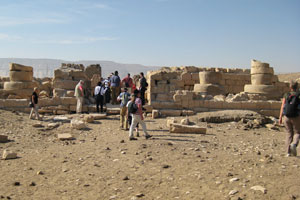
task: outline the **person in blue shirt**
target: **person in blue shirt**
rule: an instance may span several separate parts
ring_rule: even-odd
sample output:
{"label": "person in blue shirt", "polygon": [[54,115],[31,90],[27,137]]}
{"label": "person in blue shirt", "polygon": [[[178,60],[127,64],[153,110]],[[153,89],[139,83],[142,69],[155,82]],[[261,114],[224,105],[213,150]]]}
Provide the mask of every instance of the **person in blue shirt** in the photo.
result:
{"label": "person in blue shirt", "polygon": [[112,76],[110,80],[111,92],[112,100],[112,104],[118,104],[117,99],[117,98],[120,93],[120,88],[121,84],[120,86],[121,81],[119,76],[118,75],[118,71],[115,71],[114,75]]}

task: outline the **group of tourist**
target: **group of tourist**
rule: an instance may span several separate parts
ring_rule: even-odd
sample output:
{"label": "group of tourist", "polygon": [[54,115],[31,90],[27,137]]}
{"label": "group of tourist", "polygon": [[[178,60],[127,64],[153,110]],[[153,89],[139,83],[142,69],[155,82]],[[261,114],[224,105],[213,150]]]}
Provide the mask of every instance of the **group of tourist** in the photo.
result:
{"label": "group of tourist", "polygon": [[[135,87],[129,73],[121,82],[121,80],[116,70],[111,76],[101,82],[95,87],[94,94],[96,101],[97,112],[103,112],[103,107],[104,103],[109,103],[111,98],[112,104],[120,104],[120,128],[124,130],[128,130],[128,126],[130,126],[129,131],[129,140],[136,140],[133,134],[133,130],[140,124],[145,134],[146,139],[151,138],[147,131],[143,115],[143,106],[145,103],[145,94],[148,84],[142,72],[140,74],[140,87],[138,91]],[[290,91],[284,95],[280,112],[279,120],[279,124],[284,124],[287,130],[286,143],[286,148],[287,156],[297,156],[297,147],[299,143],[300,135],[300,92],[297,82],[291,81],[290,84]],[[35,88],[30,99],[30,107],[32,107],[29,118],[32,119],[33,115],[40,120],[40,117],[38,113],[38,88]],[[77,99],[77,107],[76,109],[77,113],[81,113],[84,96],[83,81],[80,81],[75,88],[75,95]],[[121,85],[124,85],[122,93],[121,90]],[[137,137],[138,135],[138,129],[137,131]]]}

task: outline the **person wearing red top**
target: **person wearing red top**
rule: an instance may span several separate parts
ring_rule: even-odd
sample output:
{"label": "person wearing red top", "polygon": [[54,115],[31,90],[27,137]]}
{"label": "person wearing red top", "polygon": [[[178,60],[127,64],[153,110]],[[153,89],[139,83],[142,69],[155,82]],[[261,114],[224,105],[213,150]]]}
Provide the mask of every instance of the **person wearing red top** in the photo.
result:
{"label": "person wearing red top", "polygon": [[122,79],[122,83],[124,86],[125,87],[129,89],[129,91],[127,92],[131,93],[131,91],[134,91],[132,87],[133,87],[133,81],[131,77],[130,78],[130,73],[128,73],[126,77]]}

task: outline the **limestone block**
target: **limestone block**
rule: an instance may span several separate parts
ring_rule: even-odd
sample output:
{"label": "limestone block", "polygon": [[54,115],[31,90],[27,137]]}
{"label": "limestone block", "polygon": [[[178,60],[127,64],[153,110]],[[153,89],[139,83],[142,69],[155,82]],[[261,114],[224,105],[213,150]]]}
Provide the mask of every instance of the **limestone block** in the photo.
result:
{"label": "limestone block", "polygon": [[86,127],[86,126],[84,122],[80,120],[74,119],[72,119],[71,122],[71,128],[79,130],[87,128]]}
{"label": "limestone block", "polygon": [[67,80],[67,79],[71,80],[71,77],[70,77],[68,72],[66,71],[61,70],[63,69],[55,69],[54,72],[54,80]]}
{"label": "limestone block", "polygon": [[267,101],[256,101],[256,109],[258,110],[267,109],[267,110],[271,109],[271,103],[270,103]]}
{"label": "limestone block", "polygon": [[75,92],[72,90],[67,90],[66,95],[66,97],[74,97]]}
{"label": "limestone block", "polygon": [[188,134],[189,133],[202,134],[206,134],[206,128],[201,127],[196,125],[182,125],[177,123],[173,123],[171,124],[170,125],[170,133],[184,133]]}
{"label": "limestone block", "polygon": [[0,135],[0,143],[8,142],[8,136],[4,135]]}
{"label": "limestone block", "polygon": [[33,88],[38,86],[38,83],[36,82],[17,82],[11,81],[13,82],[4,82],[4,90],[12,90],[27,89],[33,89]]}
{"label": "limestone block", "polygon": [[[76,112],[76,104],[74,105],[70,105],[70,111],[75,112]],[[83,112],[88,112],[88,106],[84,105],[83,104],[82,111]]]}
{"label": "limestone block", "polygon": [[9,63],[10,72],[11,71],[20,71],[33,72],[33,68],[29,66],[25,66],[20,64],[13,63]]}
{"label": "limestone block", "polygon": [[94,118],[94,120],[106,119],[107,118],[107,114],[104,114],[97,113],[93,114],[89,114]]}
{"label": "limestone block", "polygon": [[88,79],[92,79],[92,77],[96,74],[98,74],[101,78],[101,66],[99,64],[96,64],[88,66],[85,68],[85,73]]}
{"label": "limestone block", "polygon": [[16,159],[17,157],[17,153],[16,153],[12,151],[10,151],[6,149],[5,148],[2,155],[2,159],[6,160],[11,159]]}
{"label": "limestone block", "polygon": [[251,62],[251,75],[254,74],[274,74],[274,71],[272,67],[271,69],[268,63],[263,63],[259,61],[253,60]]}
{"label": "limestone block", "polygon": [[177,79],[179,75],[177,72],[166,72],[168,73],[163,73],[162,76],[162,80],[164,80]]}
{"label": "limestone block", "polygon": [[244,90],[245,92],[252,93],[265,94],[269,94],[274,96],[274,93],[276,96],[277,90],[276,92],[276,87],[272,85],[245,85]]}
{"label": "limestone block", "polygon": [[69,72],[69,76],[71,77],[71,80],[73,80],[77,81],[78,84],[78,81],[83,80],[84,80],[84,81],[88,79],[88,78],[84,71],[74,70],[73,70]]}
{"label": "limestone block", "polygon": [[65,97],[67,92],[67,90],[58,88],[54,88],[56,89],[53,89],[53,96],[56,97]]}
{"label": "limestone block", "polygon": [[280,110],[281,108],[281,103],[282,105],[281,101],[268,101],[268,102],[270,105],[270,109],[275,110]]}
{"label": "limestone block", "polygon": [[68,111],[70,109],[70,105],[59,105],[54,108],[57,110],[64,110]]}
{"label": "limestone block", "polygon": [[60,98],[46,98],[44,99],[39,99],[39,106],[43,107],[48,106],[56,106],[61,104],[61,102]]}
{"label": "limestone block", "polygon": [[64,134],[57,134],[58,139],[61,140],[72,140],[75,138],[70,134],[66,133]]}
{"label": "limestone block", "polygon": [[224,108],[224,101],[216,101],[210,100],[209,103],[209,108],[216,109],[220,109]]}
{"label": "limestone block", "polygon": [[194,66],[186,66],[180,69],[182,69],[183,70],[190,73],[195,73],[199,72],[199,68]]}
{"label": "limestone block", "polygon": [[191,80],[185,80],[184,83],[185,87],[187,84],[187,86],[191,86],[195,84],[194,80],[190,79]]}
{"label": "limestone block", "polygon": [[158,72],[154,71],[156,72],[152,72],[149,74],[149,78],[152,80],[163,80],[163,77],[161,72]]}
{"label": "limestone block", "polygon": [[152,110],[152,118],[155,119],[159,117],[159,111],[157,110]]}
{"label": "limestone block", "polygon": [[227,101],[223,102],[224,108],[225,109],[242,109],[242,103],[240,102],[225,102]]}
{"label": "limestone block", "polygon": [[254,85],[272,85],[273,78],[273,74],[254,74],[252,75],[251,76],[251,84]]}
{"label": "limestone block", "polygon": [[78,81],[67,80],[63,80],[59,81],[60,80],[54,80],[53,83],[53,88],[57,88],[69,90],[74,90],[76,86],[78,83]]}
{"label": "limestone block", "polygon": [[44,90],[39,93],[39,98],[49,98],[49,92]]}
{"label": "limestone block", "polygon": [[178,109],[182,108],[182,105],[174,103],[175,102],[163,101],[152,101],[151,104],[152,105],[154,109]]}
{"label": "limestone block", "polygon": [[53,110],[56,112],[54,114],[60,115],[64,115],[69,114],[69,111],[65,110]]}
{"label": "limestone block", "polygon": [[33,72],[31,71],[27,72],[29,71],[10,71],[9,73],[10,81],[21,82],[32,81],[33,79]]}
{"label": "limestone block", "polygon": [[[101,76],[98,74],[94,74],[91,79],[91,87],[94,88],[97,86],[98,82],[102,81],[101,80]],[[151,88],[151,85],[150,86]]]}
{"label": "limestone block", "polygon": [[280,114],[280,109],[274,110],[263,110],[265,109],[257,111],[261,114],[265,115],[266,116],[272,116],[278,118]]}
{"label": "limestone block", "polygon": [[195,115],[195,112],[192,110],[182,110],[182,116],[190,116]]}
{"label": "limestone block", "polygon": [[192,76],[191,73],[183,72],[181,75],[181,80],[184,81],[188,80],[192,80]]}
{"label": "limestone block", "polygon": [[171,101],[172,100],[172,96],[169,94],[157,94],[156,100],[159,101]]}
{"label": "limestone block", "polygon": [[77,103],[77,99],[74,97],[61,97],[60,100],[62,105],[76,105]]}
{"label": "limestone block", "polygon": [[115,115],[120,114],[120,108],[107,108],[106,113],[109,115]]}
{"label": "limestone block", "polygon": [[167,119],[167,126],[169,129],[170,125],[170,124],[174,123],[178,123],[176,119],[174,118],[171,118]]}
{"label": "limestone block", "polygon": [[161,115],[166,116],[181,116],[181,112],[183,111],[179,110],[175,110],[163,109],[159,111]]}
{"label": "limestone block", "polygon": [[1,101],[0,106],[5,108],[14,107],[28,107],[29,101],[26,99],[7,99],[5,100],[0,100]]}
{"label": "limestone block", "polygon": [[191,76],[192,74],[192,79],[194,82],[195,83],[200,83],[200,80],[199,73],[192,73]]}
{"label": "limestone block", "polygon": [[201,84],[220,84],[220,80],[222,80],[222,73],[218,72],[210,72],[204,71],[206,72],[199,72],[200,85]]}
{"label": "limestone block", "polygon": [[241,109],[246,110],[256,110],[256,102],[252,101],[244,101],[240,102],[241,104]]}
{"label": "limestone block", "polygon": [[152,113],[153,107],[150,105],[144,105],[143,108],[144,108],[146,113]]}
{"label": "limestone block", "polygon": [[194,89],[193,91],[195,92],[199,92],[205,94],[216,95],[223,94],[224,92],[224,87],[219,85],[209,84],[196,84],[194,85]]}
{"label": "limestone block", "polygon": [[85,115],[84,117],[84,121],[88,123],[93,123],[94,122],[94,118],[93,115]]}

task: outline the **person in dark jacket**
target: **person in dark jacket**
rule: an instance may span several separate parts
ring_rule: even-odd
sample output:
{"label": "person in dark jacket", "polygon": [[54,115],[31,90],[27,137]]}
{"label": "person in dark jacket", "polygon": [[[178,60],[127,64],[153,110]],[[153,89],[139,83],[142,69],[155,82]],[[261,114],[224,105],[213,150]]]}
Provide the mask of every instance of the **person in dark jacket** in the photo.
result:
{"label": "person in dark jacket", "polygon": [[39,119],[37,120],[41,120],[41,119],[38,112],[38,89],[39,88],[35,87],[33,92],[31,96],[31,107],[32,107],[29,118],[32,119],[33,113],[36,115],[33,117]]}

